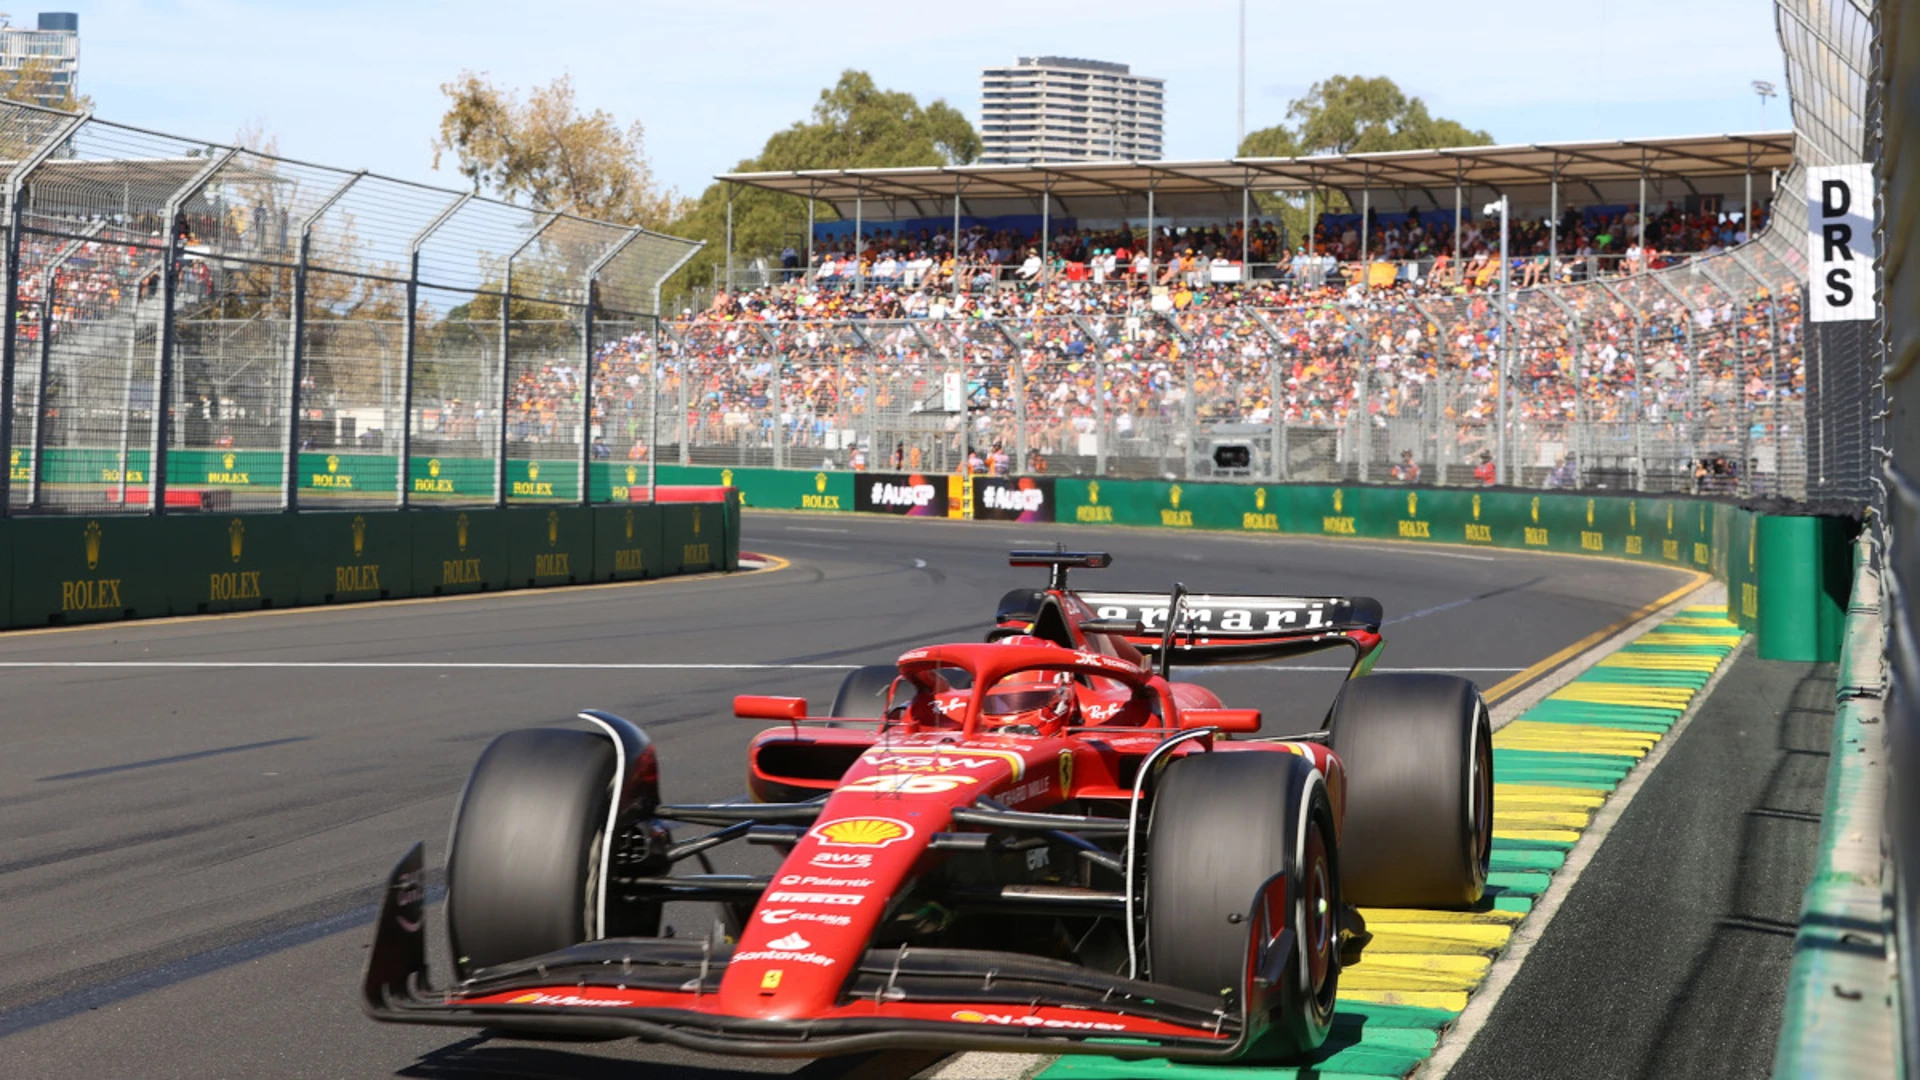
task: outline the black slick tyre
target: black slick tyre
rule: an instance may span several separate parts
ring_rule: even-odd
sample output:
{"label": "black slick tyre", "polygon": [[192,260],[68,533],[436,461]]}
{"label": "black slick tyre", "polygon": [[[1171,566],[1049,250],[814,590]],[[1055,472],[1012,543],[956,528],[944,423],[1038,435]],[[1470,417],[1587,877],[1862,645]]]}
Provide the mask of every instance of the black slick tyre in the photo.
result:
{"label": "black slick tyre", "polygon": [[462,973],[559,950],[588,940],[597,919],[601,848],[612,792],[616,755],[611,740],[596,734],[566,729],[530,729],[501,734],[482,754],[460,799],[448,861],[447,915],[456,968]]}
{"label": "black slick tyre", "polygon": [[1261,1059],[1295,1061],[1321,1047],[1331,1025],[1340,969],[1338,923],[1341,901],[1334,820],[1325,782],[1306,757],[1280,752],[1238,751],[1194,754],[1173,761],[1160,780],[1147,829],[1146,906],[1149,979],[1210,995],[1246,993],[1249,910],[1259,887],[1276,873],[1287,874],[1286,911],[1295,942],[1274,1002],[1269,1033],[1255,1051]]}
{"label": "black slick tyre", "polygon": [[870,665],[851,671],[843,680],[827,715],[836,718],[880,720],[885,718],[890,703],[889,696],[898,672],[893,665]]}
{"label": "black slick tyre", "polygon": [[1366,676],[1346,683],[1335,701],[1329,723],[1329,744],[1345,768],[1346,798],[1341,845],[1343,888],[1346,901],[1360,906],[1458,908],[1477,904],[1485,890],[1490,859],[1493,810],[1493,765],[1489,716],[1478,689],[1468,680],[1448,675],[1396,673]]}

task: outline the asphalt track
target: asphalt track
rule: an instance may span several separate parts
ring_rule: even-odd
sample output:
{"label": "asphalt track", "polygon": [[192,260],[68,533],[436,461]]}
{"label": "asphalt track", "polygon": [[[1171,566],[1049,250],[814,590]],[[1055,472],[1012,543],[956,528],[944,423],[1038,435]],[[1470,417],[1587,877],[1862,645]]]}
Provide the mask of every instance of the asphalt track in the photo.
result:
{"label": "asphalt track", "polygon": [[[979,637],[1000,594],[1037,576],[1005,567],[1007,547],[1062,541],[1114,551],[1117,565],[1096,578],[1107,587],[1291,593],[1367,593],[1384,601],[1390,622],[1382,668],[1456,669],[1490,687],[1685,584],[1687,574],[1625,562],[1405,545],[1032,525],[747,514],[744,546],[792,561],[784,570],[742,576],[0,635],[0,1077],[610,1076],[643,1074],[667,1080],[713,1080],[747,1071],[820,1079],[907,1077],[933,1059],[909,1054],[808,1063],[724,1061],[626,1042],[539,1046],[446,1029],[380,1026],[363,1019],[354,1001],[377,885],[408,845],[421,838],[438,868],[454,799],[475,756],[491,737],[512,727],[562,722],[578,707],[606,708],[645,723],[659,743],[667,798],[724,799],[739,792],[743,748],[758,726],[727,715],[733,692],[801,693],[825,705],[847,665],[887,661],[916,643]],[[1314,724],[1340,674],[1266,669],[1211,672],[1201,677],[1231,702],[1265,707],[1271,727]]]}

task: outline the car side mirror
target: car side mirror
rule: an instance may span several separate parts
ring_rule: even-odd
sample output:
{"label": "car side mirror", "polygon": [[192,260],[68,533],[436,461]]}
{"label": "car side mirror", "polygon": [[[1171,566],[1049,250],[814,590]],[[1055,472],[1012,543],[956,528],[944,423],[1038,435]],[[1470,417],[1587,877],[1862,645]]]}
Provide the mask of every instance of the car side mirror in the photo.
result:
{"label": "car side mirror", "polygon": [[1128,619],[1093,619],[1080,621],[1079,627],[1083,633],[1099,633],[1129,635],[1138,635],[1144,633],[1144,627],[1141,621]]}
{"label": "car side mirror", "polygon": [[1181,711],[1180,724],[1181,729],[1190,729],[1211,727],[1227,733],[1253,733],[1260,729],[1262,722],[1262,713],[1255,709],[1186,709]]}
{"label": "car side mirror", "polygon": [[734,698],[733,707],[735,715],[741,718],[788,722],[796,721],[806,718],[808,706],[806,698],[756,695],[739,695]]}

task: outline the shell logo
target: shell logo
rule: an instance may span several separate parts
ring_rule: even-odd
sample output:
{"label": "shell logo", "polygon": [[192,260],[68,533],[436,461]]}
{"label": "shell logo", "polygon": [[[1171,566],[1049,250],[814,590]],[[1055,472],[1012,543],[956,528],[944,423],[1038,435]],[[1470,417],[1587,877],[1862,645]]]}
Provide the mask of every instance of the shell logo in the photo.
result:
{"label": "shell logo", "polygon": [[537,992],[520,995],[508,1000],[507,1004],[528,1004],[537,1003],[540,999],[541,995]]}
{"label": "shell logo", "polygon": [[1332,502],[1335,515],[1342,513],[1343,499],[1343,492],[1339,489],[1335,489],[1333,493]]}
{"label": "shell logo", "polygon": [[968,1023],[987,1023],[987,1015],[971,1010],[960,1010],[952,1013],[952,1020]]}
{"label": "shell logo", "polygon": [[1263,488],[1255,488],[1255,497],[1256,509],[1263,512],[1267,501],[1267,494]]}
{"label": "shell logo", "polygon": [[1417,492],[1410,491],[1407,496],[1407,511],[1409,518],[1417,517],[1417,513],[1418,497]]}
{"label": "shell logo", "polygon": [[826,846],[857,847],[885,847],[911,837],[915,832],[910,825],[895,819],[877,818],[848,818],[815,826],[809,833]]}

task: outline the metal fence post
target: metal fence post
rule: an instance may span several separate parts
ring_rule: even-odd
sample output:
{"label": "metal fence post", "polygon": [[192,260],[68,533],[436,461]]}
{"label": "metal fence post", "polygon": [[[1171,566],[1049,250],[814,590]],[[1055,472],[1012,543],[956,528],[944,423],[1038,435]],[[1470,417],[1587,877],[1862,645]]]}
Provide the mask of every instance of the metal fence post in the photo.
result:
{"label": "metal fence post", "polygon": [[508,476],[510,403],[513,386],[510,343],[511,329],[511,303],[513,299],[513,264],[553,224],[561,218],[561,214],[553,213],[535,227],[505,260],[500,301],[500,386],[496,403],[499,411],[499,430],[495,468],[496,492],[496,506],[503,508],[508,504],[509,481]]}
{"label": "metal fence post", "polygon": [[585,277],[585,302],[582,332],[582,371],[580,390],[582,396],[581,445],[578,485],[582,507],[591,504],[589,484],[591,471],[594,400],[594,370],[596,362],[594,335],[595,324],[594,319],[598,278],[605,268],[641,235],[644,230],[632,228],[588,268]]}
{"label": "metal fence post", "polygon": [[[179,228],[183,205],[198,193],[239,154],[238,149],[227,149],[170,196],[165,204],[162,271],[160,285],[161,314],[156,346],[156,366],[153,388],[149,472],[150,514],[164,514],[167,473],[166,454],[169,438],[169,402],[173,371],[174,306],[180,257]],[[128,463],[122,461],[121,471],[124,478],[128,470]]]}
{"label": "metal fence post", "polygon": [[[23,200],[26,180],[54,151],[91,118],[91,112],[76,116],[32,150],[6,177],[5,196],[8,216],[4,262],[4,301],[0,303],[0,333],[5,334],[0,346],[0,452],[6,452],[10,462],[13,445],[14,397],[18,328],[17,323]],[[11,513],[11,465],[0,473],[0,518]],[[33,467],[39,468],[37,456]]]}
{"label": "metal fence post", "polygon": [[420,264],[421,250],[430,236],[462,209],[474,196],[469,192],[458,196],[418,233],[412,239],[409,245],[409,270],[406,286],[406,307],[403,326],[402,418],[397,467],[397,506],[403,510],[410,506],[410,469],[413,427],[413,403],[417,349]]}
{"label": "metal fence post", "polygon": [[1286,339],[1260,310],[1248,309],[1255,322],[1270,339],[1272,347],[1268,354],[1270,410],[1272,424],[1270,478],[1275,483],[1283,482],[1287,474],[1285,457],[1286,451],[1286,438],[1282,407],[1285,374],[1282,363],[1287,351]]}
{"label": "metal fence post", "polygon": [[306,294],[312,229],[318,220],[366,174],[364,170],[351,176],[334,190],[299,223],[296,260],[293,270],[288,362],[287,434],[282,479],[282,508],[289,512],[297,510],[300,439],[301,386],[303,371]]}
{"label": "metal fence post", "polygon": [[1700,410],[1697,388],[1698,384],[1699,352],[1696,345],[1695,332],[1694,307],[1682,291],[1669,282],[1666,274],[1648,274],[1649,278],[1677,301],[1681,309],[1687,362],[1687,387],[1683,426],[1687,440],[1688,470],[1699,460],[1698,433]]}
{"label": "metal fence post", "polygon": [[1580,418],[1582,414],[1580,378],[1581,335],[1576,311],[1552,286],[1535,290],[1547,298],[1567,318],[1569,347],[1568,373],[1573,386],[1573,414],[1568,426],[1568,443],[1574,464],[1574,487],[1583,486],[1580,478],[1585,456],[1579,445]]}
{"label": "metal fence post", "polygon": [[51,337],[53,330],[52,310],[58,270],[82,247],[93,240],[106,226],[106,221],[96,221],[85,227],[80,236],[66,243],[42,272],[40,310],[38,325],[37,374],[34,393],[31,433],[31,455],[27,477],[29,507],[37,509],[41,503],[45,431],[46,387],[50,372]]}
{"label": "metal fence post", "polygon": [[1628,311],[1634,324],[1632,377],[1634,391],[1628,398],[1634,411],[1631,419],[1634,463],[1632,473],[1634,490],[1645,490],[1646,468],[1643,420],[1645,413],[1644,401],[1646,392],[1644,355],[1643,318],[1637,306],[1630,303],[1611,286],[1601,280],[1593,282]]}

